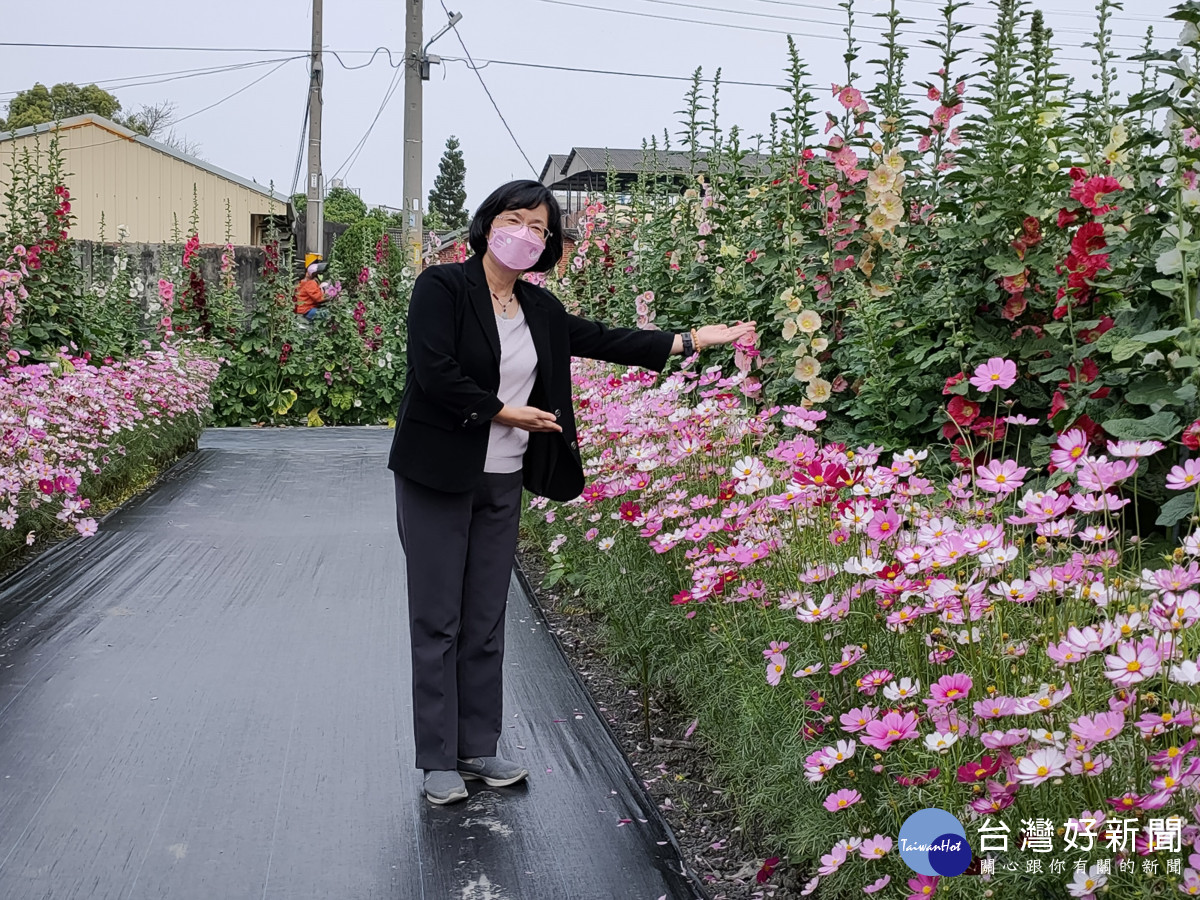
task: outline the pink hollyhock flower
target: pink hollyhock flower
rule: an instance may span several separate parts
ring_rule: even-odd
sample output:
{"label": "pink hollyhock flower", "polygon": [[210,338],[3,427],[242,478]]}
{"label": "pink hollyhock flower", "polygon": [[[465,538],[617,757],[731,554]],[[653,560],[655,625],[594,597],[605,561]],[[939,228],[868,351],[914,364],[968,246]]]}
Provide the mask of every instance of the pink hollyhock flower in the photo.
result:
{"label": "pink hollyhock flower", "polygon": [[862,891],[866,894],[873,894],[885,888],[891,881],[890,875],[885,875],[871,884],[864,887]]}
{"label": "pink hollyhock flower", "polygon": [[1007,389],[1015,383],[1017,375],[1016,363],[999,357],[993,357],[976,368],[970,382],[974,386],[982,393],[988,393],[996,388]]}
{"label": "pink hollyhock flower", "polygon": [[1016,780],[1026,785],[1038,785],[1052,778],[1064,775],[1068,760],[1064,753],[1054,747],[1042,747],[1026,757],[1020,758],[1017,762]]}
{"label": "pink hollyhock flower", "polygon": [[1090,716],[1085,714],[1071,724],[1071,733],[1093,744],[1114,738],[1122,731],[1125,721],[1124,714],[1117,712],[1107,711]]}
{"label": "pink hollyhock flower", "polygon": [[842,789],[830,795],[824,800],[823,805],[828,811],[833,812],[839,811],[850,807],[861,801],[862,797],[858,791],[850,789]]}
{"label": "pink hollyhock flower", "polygon": [[777,653],[771,655],[766,665],[766,676],[768,685],[777,686],[786,667],[786,659],[783,654]]}
{"label": "pink hollyhock flower", "polygon": [[865,840],[860,848],[860,855],[865,859],[876,859],[881,858],[892,850],[894,845],[893,839],[887,836],[878,834],[873,837]]}
{"label": "pink hollyhock flower", "polygon": [[980,489],[1006,496],[1021,487],[1028,468],[1019,466],[1012,460],[992,460],[989,464],[977,468],[977,484]]}
{"label": "pink hollyhock flower", "polygon": [[965,698],[972,687],[972,680],[964,672],[943,676],[929,688],[933,706],[944,706]]}
{"label": "pink hollyhock flower", "polygon": [[1184,490],[1200,486],[1200,460],[1190,459],[1185,461],[1182,466],[1178,465],[1173,467],[1168,474],[1166,480],[1167,489],[1178,490]]}
{"label": "pink hollyhock flower", "polygon": [[1105,657],[1106,668],[1105,675],[1116,687],[1127,688],[1157,674],[1161,667],[1161,658],[1155,646],[1153,638],[1148,638],[1138,643],[1126,642],[1117,646],[1115,654],[1110,654]]}

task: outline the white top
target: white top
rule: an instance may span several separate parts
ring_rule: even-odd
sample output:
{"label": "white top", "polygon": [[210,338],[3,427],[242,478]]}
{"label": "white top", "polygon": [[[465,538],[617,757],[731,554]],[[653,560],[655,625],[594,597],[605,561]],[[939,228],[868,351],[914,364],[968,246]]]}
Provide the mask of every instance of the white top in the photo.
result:
{"label": "white top", "polygon": [[[538,361],[535,347],[523,312],[518,305],[517,313],[511,320],[495,315],[501,343],[500,384],[497,394],[502,403],[511,406],[526,406],[536,378]],[[519,471],[523,466],[523,457],[529,442],[529,432],[515,427],[502,425],[492,421],[490,425],[489,441],[484,471],[494,473],[508,473]]]}

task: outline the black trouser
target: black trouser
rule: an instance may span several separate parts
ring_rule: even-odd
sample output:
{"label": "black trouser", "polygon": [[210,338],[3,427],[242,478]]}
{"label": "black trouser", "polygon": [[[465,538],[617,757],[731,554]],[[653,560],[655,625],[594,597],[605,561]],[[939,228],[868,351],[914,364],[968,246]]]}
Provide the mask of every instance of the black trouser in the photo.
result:
{"label": "black trouser", "polygon": [[504,617],[519,528],[522,473],[486,474],[474,491],[451,493],[439,491],[395,475],[398,530],[405,555],[411,644],[416,767],[427,770],[454,770],[457,758],[495,756],[502,727],[502,666],[504,642]]}

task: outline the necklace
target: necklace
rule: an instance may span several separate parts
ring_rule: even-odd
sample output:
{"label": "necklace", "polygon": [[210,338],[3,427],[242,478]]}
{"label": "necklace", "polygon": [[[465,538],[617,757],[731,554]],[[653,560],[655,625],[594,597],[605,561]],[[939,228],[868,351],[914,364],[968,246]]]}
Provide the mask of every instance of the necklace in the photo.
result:
{"label": "necklace", "polygon": [[515,315],[515,309],[511,316],[507,306],[515,300],[515,292],[505,299],[498,296],[495,291],[491,291],[491,295],[494,300],[501,304],[502,308],[501,317],[505,319],[512,319]]}

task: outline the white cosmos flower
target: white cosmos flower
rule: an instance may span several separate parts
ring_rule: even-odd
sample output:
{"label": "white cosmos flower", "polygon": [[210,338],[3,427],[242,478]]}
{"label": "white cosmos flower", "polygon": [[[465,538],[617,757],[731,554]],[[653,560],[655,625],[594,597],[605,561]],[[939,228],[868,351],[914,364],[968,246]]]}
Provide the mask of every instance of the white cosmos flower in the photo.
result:
{"label": "white cosmos flower", "polygon": [[925,736],[924,741],[926,748],[935,752],[943,752],[949,750],[952,745],[958,740],[958,735],[953,733],[946,733],[944,734],[935,732]]}

